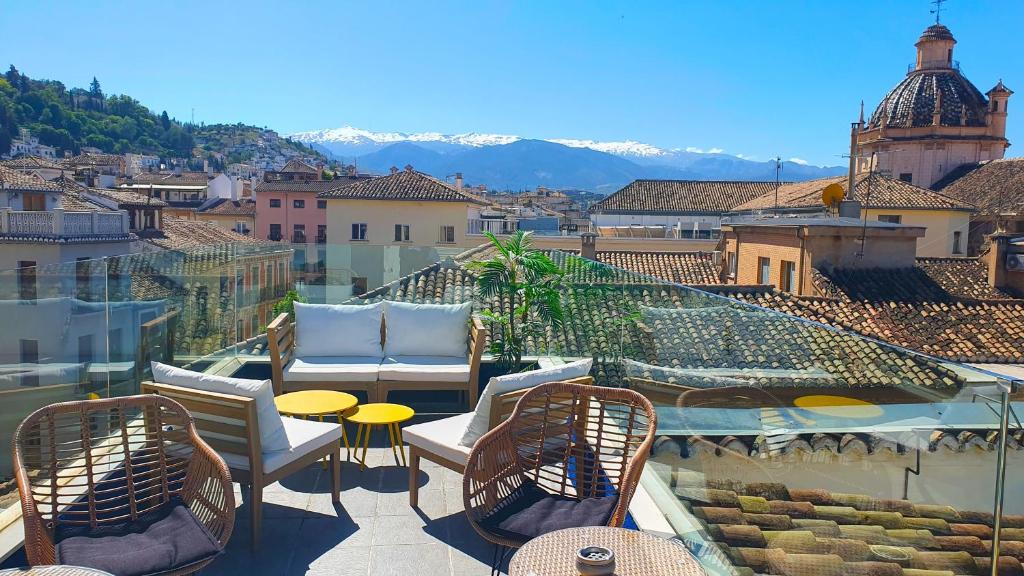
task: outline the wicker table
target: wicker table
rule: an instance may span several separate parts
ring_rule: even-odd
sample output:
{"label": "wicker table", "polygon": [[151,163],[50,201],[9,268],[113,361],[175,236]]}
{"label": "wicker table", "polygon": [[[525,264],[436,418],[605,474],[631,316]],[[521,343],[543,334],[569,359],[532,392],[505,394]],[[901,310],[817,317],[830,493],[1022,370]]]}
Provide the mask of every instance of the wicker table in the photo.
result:
{"label": "wicker table", "polygon": [[682,545],[638,531],[606,527],[586,527],[560,530],[543,535],[528,542],[520,548],[512,558],[509,565],[509,576],[575,576],[579,574],[576,567],[576,552],[582,548],[593,545],[606,547],[614,551],[616,562],[615,576],[704,576],[703,568]]}
{"label": "wicker table", "polygon": [[49,566],[40,566],[8,569],[0,570],[0,576],[114,576],[107,572],[91,568],[65,565],[51,565]]}

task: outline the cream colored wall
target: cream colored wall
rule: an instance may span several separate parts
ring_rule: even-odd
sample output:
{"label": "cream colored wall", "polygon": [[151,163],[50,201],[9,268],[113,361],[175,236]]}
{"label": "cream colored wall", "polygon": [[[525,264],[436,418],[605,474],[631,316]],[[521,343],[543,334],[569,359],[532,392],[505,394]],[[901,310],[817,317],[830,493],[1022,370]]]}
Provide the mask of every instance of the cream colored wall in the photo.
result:
{"label": "cream colored wall", "polygon": [[[196,212],[196,220],[211,222],[223,228],[234,230],[236,222],[241,221],[246,223],[251,234],[255,229],[255,218],[251,216],[239,215],[228,215],[204,213]],[[315,230],[313,233],[315,240]]]}
{"label": "cream colored wall", "polygon": [[[439,242],[441,225],[455,226],[455,245],[469,247],[477,245],[483,242],[466,243],[466,234],[469,204],[458,202],[432,202],[331,199],[327,204],[327,231],[329,244],[343,244],[356,243],[351,241],[351,226],[355,223],[367,223],[366,245],[450,246]],[[396,224],[410,225],[410,242],[394,242],[394,228]]]}
{"label": "cream colored wall", "polygon": [[[962,211],[918,210],[897,210],[869,209],[862,212],[862,218],[866,212],[868,220],[877,221],[879,215],[901,215],[901,224],[926,227],[925,236],[917,239],[917,257],[944,257],[967,256],[967,241],[969,229],[970,213]],[[953,234],[956,230],[961,232],[960,253],[953,253]]]}

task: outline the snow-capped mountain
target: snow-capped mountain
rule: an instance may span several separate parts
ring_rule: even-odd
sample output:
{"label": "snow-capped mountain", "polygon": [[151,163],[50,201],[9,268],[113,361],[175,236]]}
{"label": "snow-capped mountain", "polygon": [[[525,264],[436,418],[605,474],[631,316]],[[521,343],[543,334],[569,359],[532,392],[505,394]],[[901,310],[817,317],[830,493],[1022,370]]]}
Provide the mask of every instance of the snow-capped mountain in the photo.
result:
{"label": "snow-capped mountain", "polygon": [[[500,189],[524,189],[539,186],[577,188],[608,193],[637,178],[659,178],[715,180],[770,180],[775,178],[774,164],[728,155],[717,149],[665,149],[632,140],[605,142],[583,139],[556,139],[538,140],[503,134],[465,133],[461,134],[377,132],[347,126],[339,128],[290,134],[289,138],[306,143],[342,161],[356,163],[362,169],[384,174],[392,166],[412,165],[417,169],[441,177],[462,171],[468,182],[485,184]],[[783,180],[804,180],[843,173],[842,167],[819,167],[789,161],[784,167]]]}
{"label": "snow-capped mountain", "polygon": [[[287,137],[309,144],[316,144],[340,156],[349,156],[363,154],[367,148],[380,148],[398,142],[413,142],[429,149],[436,147],[474,148],[508,144],[525,139],[519,136],[503,134],[466,133],[449,135],[436,132],[409,133],[395,132],[374,132],[349,126],[339,128],[309,131],[292,134]],[[573,148],[586,148],[625,157],[657,157],[668,156],[677,151],[664,150],[649,144],[629,140],[617,142],[602,142],[584,139],[560,139],[545,140]]]}

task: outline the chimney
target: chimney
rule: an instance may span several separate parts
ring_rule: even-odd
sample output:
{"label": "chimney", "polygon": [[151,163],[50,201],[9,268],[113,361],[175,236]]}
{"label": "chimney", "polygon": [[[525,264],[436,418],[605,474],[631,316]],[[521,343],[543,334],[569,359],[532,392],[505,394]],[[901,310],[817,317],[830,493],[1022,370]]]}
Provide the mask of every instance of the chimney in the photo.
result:
{"label": "chimney", "polygon": [[174,172],[173,172],[175,176],[181,176],[182,172],[182,168],[180,164],[176,164],[174,168]]}
{"label": "chimney", "polygon": [[[1004,231],[998,230],[989,236],[989,250],[986,257],[988,269],[988,281],[993,288],[1002,289],[1014,284],[1011,275],[1018,276],[1024,275],[1018,271],[1012,272],[1007,270],[1007,256],[1010,251],[1010,246],[1009,242],[1012,236]],[[1015,283],[1024,284],[1024,277]]]}
{"label": "chimney", "polygon": [[457,190],[461,191],[463,188],[463,176],[461,172],[457,172],[455,175],[455,186]]}
{"label": "chimney", "polygon": [[209,161],[208,159],[204,159],[203,164],[203,171],[208,175],[212,173],[212,170],[210,166]]}
{"label": "chimney", "polygon": [[397,167],[393,166],[390,169],[390,174],[394,175],[395,173],[396,175],[399,171]]}
{"label": "chimney", "polygon": [[596,261],[596,242],[597,234],[590,232],[581,233],[581,256],[587,259]]}
{"label": "chimney", "polygon": [[405,171],[407,172],[411,172],[413,171],[413,167],[411,164],[407,164],[404,168]]}

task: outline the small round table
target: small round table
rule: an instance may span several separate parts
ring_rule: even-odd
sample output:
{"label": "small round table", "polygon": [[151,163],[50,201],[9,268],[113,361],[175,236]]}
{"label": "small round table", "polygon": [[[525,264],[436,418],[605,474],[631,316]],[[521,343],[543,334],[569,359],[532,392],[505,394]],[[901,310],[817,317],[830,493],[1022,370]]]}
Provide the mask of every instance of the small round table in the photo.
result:
{"label": "small round table", "polygon": [[67,565],[41,565],[32,567],[6,569],[0,570],[0,576],[114,576],[107,572],[92,568]]}
{"label": "small round table", "polygon": [[579,574],[576,567],[576,552],[587,546],[602,546],[614,551],[616,564],[614,575],[619,576],[704,576],[705,572],[696,559],[681,545],[640,531],[609,527],[587,527],[559,530],[543,535],[527,542],[515,554],[509,562],[509,576],[575,576]]}
{"label": "small round table", "polygon": [[[345,416],[347,420],[357,423],[357,436],[355,441],[356,451],[356,459],[361,463],[360,470],[365,469],[365,465],[369,439],[373,426],[387,426],[393,452],[397,463],[401,454],[401,465],[406,466],[406,461],[401,432],[399,424],[412,418],[415,413],[411,408],[403,405],[387,403],[371,403],[358,406],[355,410]],[[363,454],[360,460],[358,453],[361,438],[363,443]]]}
{"label": "small round table", "polygon": [[345,431],[343,420],[344,413],[350,410],[358,404],[357,398],[350,394],[338,391],[320,390],[305,390],[285,394],[275,397],[275,403],[278,411],[285,415],[304,418],[317,417],[322,423],[325,415],[336,415],[338,422],[342,427],[342,438],[348,457],[351,457],[351,449]]}

